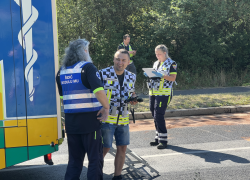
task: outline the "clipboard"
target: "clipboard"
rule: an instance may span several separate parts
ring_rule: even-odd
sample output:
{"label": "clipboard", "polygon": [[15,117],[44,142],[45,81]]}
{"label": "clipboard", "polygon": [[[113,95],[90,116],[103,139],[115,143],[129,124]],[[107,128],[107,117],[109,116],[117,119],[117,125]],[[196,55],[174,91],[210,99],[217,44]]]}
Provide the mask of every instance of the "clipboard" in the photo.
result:
{"label": "clipboard", "polygon": [[155,74],[157,71],[153,68],[142,68],[142,70],[146,73],[149,78],[160,78],[158,79],[162,78],[160,77]]}

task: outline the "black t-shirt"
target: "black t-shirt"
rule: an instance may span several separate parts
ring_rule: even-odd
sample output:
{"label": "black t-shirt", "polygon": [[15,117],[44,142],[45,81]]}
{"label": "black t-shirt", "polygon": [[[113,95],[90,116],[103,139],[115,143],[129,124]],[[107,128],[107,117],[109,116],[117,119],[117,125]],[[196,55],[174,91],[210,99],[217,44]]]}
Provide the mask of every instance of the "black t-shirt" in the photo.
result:
{"label": "black t-shirt", "polygon": [[119,82],[120,86],[124,85],[123,84],[124,78],[124,73],[121,75],[117,75]]}
{"label": "black t-shirt", "polygon": [[[98,130],[101,128],[101,124],[99,120],[97,118],[97,111],[93,112],[85,113],[66,113],[65,116],[65,124],[66,132],[69,134],[81,134],[90,133]],[[82,69],[81,75],[82,83],[84,86],[94,91],[96,89],[100,87],[103,87],[103,83],[101,82],[99,74],[96,67],[91,63],[87,63]],[[62,89],[60,78],[60,71],[58,71],[56,78],[57,83],[60,96],[63,96]]]}

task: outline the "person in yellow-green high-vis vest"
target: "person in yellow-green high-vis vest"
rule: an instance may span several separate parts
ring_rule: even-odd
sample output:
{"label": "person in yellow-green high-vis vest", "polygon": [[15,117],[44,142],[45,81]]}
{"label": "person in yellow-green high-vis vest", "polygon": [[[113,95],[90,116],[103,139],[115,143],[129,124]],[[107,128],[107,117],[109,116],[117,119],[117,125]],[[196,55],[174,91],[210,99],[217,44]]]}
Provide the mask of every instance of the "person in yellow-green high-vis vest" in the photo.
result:
{"label": "person in yellow-green high-vis vest", "polygon": [[137,74],[136,68],[134,62],[134,57],[136,54],[136,50],[130,43],[130,36],[127,34],[123,36],[123,42],[120,44],[119,45],[117,49],[117,50],[122,49],[126,49],[128,51],[130,58],[130,62],[126,69],[127,70],[135,74]]}
{"label": "person in yellow-green high-vis vest", "polygon": [[[156,131],[155,141],[150,143],[151,146],[157,146],[158,149],[163,149],[167,148],[167,142],[168,144],[167,135],[167,131],[164,117],[166,109],[170,102],[173,94],[172,87],[177,75],[177,66],[176,62],[171,59],[168,55],[168,50],[166,46],[164,45],[158,45],[155,49],[155,53],[158,60],[154,63],[153,67],[157,72],[153,73],[159,77],[155,79],[151,79],[148,83],[150,103],[150,110],[154,119]],[[143,75],[147,76],[146,74]]]}

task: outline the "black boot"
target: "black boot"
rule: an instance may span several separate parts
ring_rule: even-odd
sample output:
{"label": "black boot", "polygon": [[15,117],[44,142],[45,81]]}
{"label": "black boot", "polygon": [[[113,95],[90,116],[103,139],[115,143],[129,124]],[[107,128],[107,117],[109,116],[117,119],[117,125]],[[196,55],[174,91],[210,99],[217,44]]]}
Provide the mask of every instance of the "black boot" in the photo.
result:
{"label": "black boot", "polygon": [[119,176],[115,176],[111,179],[114,180],[122,180],[122,176],[120,174]]}
{"label": "black boot", "polygon": [[159,144],[156,140],[155,142],[150,142],[150,145],[153,146],[157,146]]}
{"label": "black boot", "polygon": [[161,143],[156,147],[159,149],[166,149],[167,147],[167,143]]}

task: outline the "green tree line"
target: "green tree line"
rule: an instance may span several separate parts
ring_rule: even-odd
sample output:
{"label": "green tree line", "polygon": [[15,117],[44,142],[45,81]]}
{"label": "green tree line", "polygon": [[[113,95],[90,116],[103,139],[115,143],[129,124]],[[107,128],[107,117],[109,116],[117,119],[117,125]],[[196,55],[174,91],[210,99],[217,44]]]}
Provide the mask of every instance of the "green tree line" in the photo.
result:
{"label": "green tree line", "polygon": [[131,44],[137,48],[137,54],[134,61],[137,68],[139,81],[143,80],[141,67],[152,67],[153,63],[156,59],[154,52],[154,48],[159,44],[165,44],[169,49],[169,56],[178,63],[177,88],[191,88],[211,86],[244,85],[250,81],[249,73],[250,69],[250,0],[83,0],[57,0],[59,51],[60,57],[64,54],[64,50],[67,46],[69,41],[79,38],[85,38],[90,41],[90,53],[95,65],[99,68],[103,68],[112,65],[113,55],[124,34],[130,34],[131,38]]}

